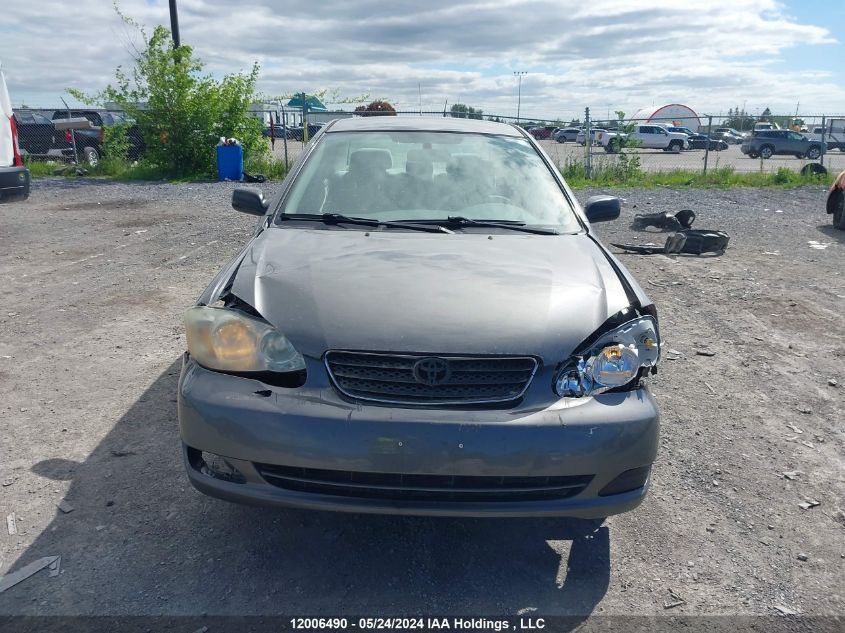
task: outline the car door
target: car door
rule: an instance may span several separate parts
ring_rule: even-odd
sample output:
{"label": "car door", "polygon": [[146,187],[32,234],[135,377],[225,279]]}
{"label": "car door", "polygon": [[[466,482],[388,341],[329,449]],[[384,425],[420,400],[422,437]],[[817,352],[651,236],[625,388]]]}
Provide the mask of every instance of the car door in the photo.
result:
{"label": "car door", "polygon": [[642,146],[648,148],[661,148],[665,146],[658,130],[662,131],[665,136],[666,132],[656,126],[641,126],[640,130],[642,142]]}
{"label": "car door", "polygon": [[787,131],[787,143],[786,145],[790,153],[801,154],[806,153],[809,144],[802,134],[792,131]]}

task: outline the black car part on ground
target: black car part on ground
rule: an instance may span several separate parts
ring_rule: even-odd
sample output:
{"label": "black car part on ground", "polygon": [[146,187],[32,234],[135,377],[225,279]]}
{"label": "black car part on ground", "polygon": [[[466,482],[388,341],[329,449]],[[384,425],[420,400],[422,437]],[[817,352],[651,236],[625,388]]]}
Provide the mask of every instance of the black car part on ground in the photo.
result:
{"label": "black car part on ground", "polygon": [[826,212],[833,216],[832,221],[834,229],[845,230],[845,191],[837,187],[831,190],[828,196],[826,206]]}
{"label": "black car part on ground", "polygon": [[724,253],[729,243],[729,236],[725,231],[687,229],[680,231],[674,232],[667,236],[666,244],[662,246],[655,244],[621,244],[613,243],[612,245],[622,249],[627,252],[639,254],[684,254],[701,255],[707,253],[711,253],[715,255],[720,255]]}
{"label": "black car part on ground", "polygon": [[800,172],[802,176],[817,175],[824,175],[828,173],[828,170],[824,166],[819,163],[808,163],[801,168]]}
{"label": "black car part on ground", "polygon": [[643,230],[649,227],[654,227],[663,230],[677,231],[685,229],[690,229],[695,219],[695,213],[689,209],[684,209],[674,214],[669,213],[639,214],[634,217],[631,228],[635,230]]}

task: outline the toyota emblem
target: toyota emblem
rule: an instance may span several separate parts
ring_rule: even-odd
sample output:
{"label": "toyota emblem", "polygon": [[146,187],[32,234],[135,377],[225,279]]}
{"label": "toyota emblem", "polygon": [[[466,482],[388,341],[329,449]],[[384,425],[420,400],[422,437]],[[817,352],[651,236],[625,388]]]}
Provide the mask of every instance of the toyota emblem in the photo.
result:
{"label": "toyota emblem", "polygon": [[428,357],[418,360],[413,367],[413,377],[420,383],[429,386],[435,386],[445,383],[451,377],[451,372],[448,361],[444,359],[436,357]]}

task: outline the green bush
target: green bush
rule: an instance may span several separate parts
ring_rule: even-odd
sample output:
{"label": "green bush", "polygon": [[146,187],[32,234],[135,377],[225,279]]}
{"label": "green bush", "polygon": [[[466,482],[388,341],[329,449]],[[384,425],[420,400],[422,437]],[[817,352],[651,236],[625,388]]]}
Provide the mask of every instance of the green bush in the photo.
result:
{"label": "green bush", "polygon": [[257,100],[255,85],[259,69],[256,63],[249,72],[227,75],[221,81],[203,73],[203,65],[188,46],[174,47],[169,31],[158,25],[149,39],[141,27],[127,17],[123,19],[141,33],[144,43],[131,70],[125,71],[119,67],[115,74],[115,83],[93,97],[74,90],[68,91],[75,97],[87,103],[114,102],[137,122],[146,145],[145,161],[158,167],[167,178],[213,177],[216,170],[216,145],[220,137],[236,138],[242,143],[245,157],[259,159],[269,151],[262,135],[262,122],[248,114],[249,105]]}
{"label": "green bush", "polygon": [[126,161],[130,144],[129,131],[130,125],[122,123],[103,127],[103,153],[106,158],[111,160]]}

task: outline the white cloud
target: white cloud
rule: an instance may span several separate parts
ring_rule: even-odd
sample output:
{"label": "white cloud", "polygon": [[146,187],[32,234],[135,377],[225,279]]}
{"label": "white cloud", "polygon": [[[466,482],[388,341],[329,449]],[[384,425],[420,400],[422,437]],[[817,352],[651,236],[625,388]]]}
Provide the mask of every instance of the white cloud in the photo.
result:
{"label": "white cloud", "polygon": [[[528,70],[522,88],[524,115],[572,116],[588,105],[603,113],[607,107],[632,111],[643,105],[682,101],[703,112],[718,112],[747,101],[749,106],[789,112],[800,98],[803,108],[818,112],[838,110],[845,101],[845,89],[837,78],[815,68],[793,68],[786,72],[774,70],[790,48],[831,45],[835,40],[826,28],[800,23],[786,15],[776,0],[643,1],[621,0],[509,0],[465,2],[446,1],[323,0],[319,3],[277,3],[270,0],[179,0],[182,41],[192,46],[213,72],[221,74],[247,68],[257,59],[263,66],[260,87],[268,96],[327,87],[352,96],[366,93],[391,99],[399,108],[417,109],[419,83],[422,87],[424,108],[441,109],[445,100],[466,102],[490,113],[513,114],[517,89],[511,70]],[[45,106],[56,104],[67,86],[93,91],[101,88],[113,77],[114,66],[131,62],[131,34],[104,0],[76,0],[71,7],[61,0],[4,0],[4,22],[0,27],[0,55],[14,99]],[[169,24],[167,1],[123,0],[121,9],[146,25]]]}

